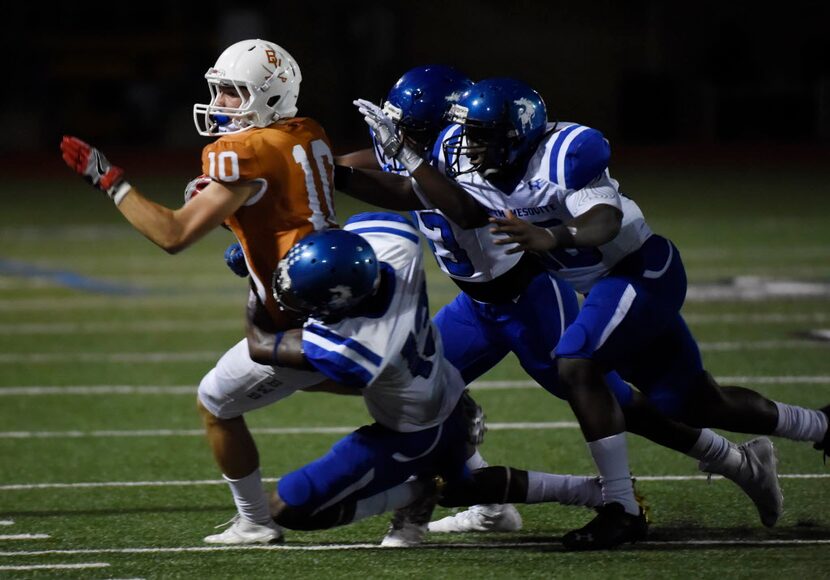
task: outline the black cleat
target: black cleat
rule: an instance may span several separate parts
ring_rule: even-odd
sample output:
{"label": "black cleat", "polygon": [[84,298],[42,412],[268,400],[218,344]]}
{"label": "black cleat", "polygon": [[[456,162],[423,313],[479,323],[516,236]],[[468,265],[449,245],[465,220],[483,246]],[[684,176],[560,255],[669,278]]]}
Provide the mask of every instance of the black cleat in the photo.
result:
{"label": "black cleat", "polygon": [[620,503],[614,502],[597,509],[598,515],[584,527],[567,533],[562,537],[562,543],[566,549],[575,551],[612,549],[624,543],[634,543],[645,538],[648,530],[648,523],[644,512],[641,507],[639,516],[628,514]]}
{"label": "black cleat", "polygon": [[819,410],[827,416],[828,420],[828,428],[826,432],[823,440],[814,444],[814,449],[821,451],[823,451],[823,458],[826,465],[827,458],[830,454],[830,405],[828,405]]}

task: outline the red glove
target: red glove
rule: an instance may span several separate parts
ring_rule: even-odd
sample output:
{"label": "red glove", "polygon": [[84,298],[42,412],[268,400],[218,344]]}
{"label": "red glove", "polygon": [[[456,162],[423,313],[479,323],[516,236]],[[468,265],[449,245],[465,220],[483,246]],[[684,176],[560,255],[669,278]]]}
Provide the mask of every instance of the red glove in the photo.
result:
{"label": "red glove", "polygon": [[117,205],[122,201],[131,188],[130,184],[124,180],[124,171],[120,168],[112,165],[101,152],[78,138],[70,136],[64,136],[60,145],[63,158],[68,166],[94,186],[106,193]]}

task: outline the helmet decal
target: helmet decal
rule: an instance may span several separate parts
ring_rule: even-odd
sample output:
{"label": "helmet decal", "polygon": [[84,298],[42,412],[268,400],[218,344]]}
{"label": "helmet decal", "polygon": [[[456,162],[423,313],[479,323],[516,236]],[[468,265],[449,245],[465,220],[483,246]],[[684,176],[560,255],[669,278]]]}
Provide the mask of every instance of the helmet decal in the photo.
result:
{"label": "helmet decal", "polygon": [[524,131],[528,130],[532,123],[534,116],[536,113],[536,104],[526,98],[521,98],[514,101],[514,103],[519,107],[518,118],[523,130]]}

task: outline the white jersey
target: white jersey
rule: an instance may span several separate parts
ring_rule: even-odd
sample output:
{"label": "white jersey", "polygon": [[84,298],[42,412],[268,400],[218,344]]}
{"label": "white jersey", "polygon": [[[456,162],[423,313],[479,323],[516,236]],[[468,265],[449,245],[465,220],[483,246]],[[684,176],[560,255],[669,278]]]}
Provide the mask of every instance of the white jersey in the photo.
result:
{"label": "white jersey", "polygon": [[[580,292],[586,293],[596,280],[602,277],[625,256],[638,249],[652,233],[636,203],[620,194],[617,181],[611,178],[607,169],[609,147],[601,133],[588,127],[570,123],[549,124],[547,133],[533,155],[524,174],[510,192],[502,191],[474,170],[456,177],[456,181],[493,216],[502,217],[507,209],[518,217],[543,227],[549,227],[569,222],[598,204],[612,205],[623,212],[622,227],[617,237],[598,248],[560,249],[545,256],[545,265],[557,276],[569,282]],[[454,160],[445,158],[442,143],[462,130],[460,125],[451,125],[442,133],[434,150],[435,161],[441,171]],[[504,246],[493,246],[490,239],[487,252],[504,253]],[[469,160],[461,158],[460,171],[470,168]]]}
{"label": "white jersey", "polygon": [[303,345],[306,358],[321,372],[338,383],[360,388],[369,412],[377,422],[393,430],[406,432],[422,430],[442,423],[455,408],[465,386],[459,372],[445,360],[440,335],[433,324],[429,313],[425,274],[417,230],[401,215],[389,213],[365,213],[352,217],[343,228],[361,235],[371,245],[381,266],[382,280],[378,294],[359,316],[347,318],[339,322],[326,324],[312,319],[303,328]]}
{"label": "white jersey", "polygon": [[[489,225],[473,229],[464,229],[458,226],[430,202],[413,181],[416,193],[426,209],[412,212],[416,220],[419,229],[427,239],[440,269],[451,278],[467,282],[478,283],[488,282],[507,272],[517,264],[523,253],[506,254],[504,248],[494,244],[494,237],[489,231]],[[409,177],[407,170],[394,160],[386,157],[373,137],[375,155],[380,167],[385,171]]]}

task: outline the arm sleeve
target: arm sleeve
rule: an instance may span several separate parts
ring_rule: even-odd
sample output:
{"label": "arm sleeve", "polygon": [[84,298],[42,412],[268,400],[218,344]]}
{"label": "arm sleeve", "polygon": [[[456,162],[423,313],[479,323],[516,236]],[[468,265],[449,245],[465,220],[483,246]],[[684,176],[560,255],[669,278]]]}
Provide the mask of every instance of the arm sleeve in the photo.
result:
{"label": "arm sleeve", "polygon": [[372,383],[382,369],[383,358],[361,343],[353,339],[345,337],[333,330],[318,324],[308,324],[303,331],[303,348],[306,359],[318,370],[329,378],[339,383],[350,387],[363,388]]}

